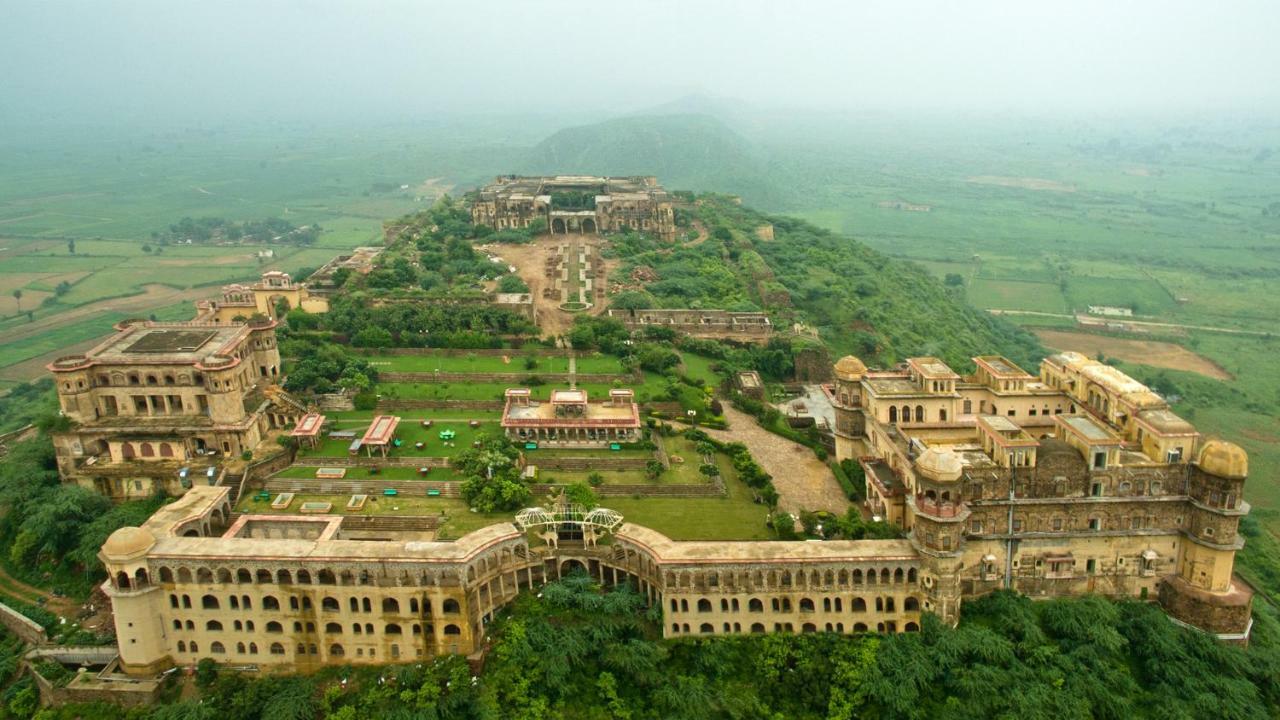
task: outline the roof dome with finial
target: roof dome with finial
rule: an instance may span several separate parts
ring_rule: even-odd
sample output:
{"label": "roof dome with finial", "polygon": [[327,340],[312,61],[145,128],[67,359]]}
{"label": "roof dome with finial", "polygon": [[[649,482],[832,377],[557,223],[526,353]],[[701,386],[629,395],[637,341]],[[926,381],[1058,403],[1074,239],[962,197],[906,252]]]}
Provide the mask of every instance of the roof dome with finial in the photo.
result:
{"label": "roof dome with finial", "polygon": [[961,476],[963,467],[959,456],[951,450],[929,447],[915,460],[915,465],[918,471],[928,478],[937,481],[951,481],[958,480]]}
{"label": "roof dome with finial", "polygon": [[848,355],[841,358],[834,366],[835,373],[838,378],[843,380],[854,381],[860,380],[866,373],[867,369],[864,363],[858,358],[852,355]]}
{"label": "roof dome with finial", "polygon": [[123,527],[112,533],[102,547],[102,553],[109,559],[129,559],[142,554],[155,545],[156,538],[150,531],[139,527]]}
{"label": "roof dome with finial", "polygon": [[1211,440],[1202,446],[1197,464],[1202,471],[1218,477],[1240,479],[1247,477],[1248,473],[1248,455],[1244,449],[1233,443],[1220,440]]}

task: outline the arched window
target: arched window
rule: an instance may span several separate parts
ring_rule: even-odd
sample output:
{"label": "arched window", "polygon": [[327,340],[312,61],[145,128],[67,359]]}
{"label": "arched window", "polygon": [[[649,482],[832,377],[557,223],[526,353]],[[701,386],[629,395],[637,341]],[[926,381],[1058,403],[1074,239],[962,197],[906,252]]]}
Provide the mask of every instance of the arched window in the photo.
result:
{"label": "arched window", "polygon": [[868,631],[868,627],[865,623],[859,622],[853,625],[853,631],[857,633],[864,633]]}
{"label": "arched window", "polygon": [[283,632],[283,628],[280,622],[274,621],[269,621],[266,626],[265,630],[269,633],[279,634]]}
{"label": "arched window", "polygon": [[[903,583],[905,575],[903,568],[897,568],[894,572],[894,583]],[[944,497],[944,499],[949,499],[949,493],[946,493],[948,497]]]}
{"label": "arched window", "polygon": [[341,644],[332,644],[329,649],[329,656],[340,657],[344,655],[344,650]]}
{"label": "arched window", "polygon": [[175,619],[171,622],[175,631],[179,631],[182,630],[182,624],[180,620]]}
{"label": "arched window", "polygon": [[237,654],[245,654],[246,650],[245,644],[242,642],[237,642],[236,646],[236,650]]}
{"label": "arched window", "polygon": [[185,623],[185,629],[188,631],[194,631],[195,627],[194,622],[188,619]]}
{"label": "arched window", "polygon": [[867,605],[865,599],[858,597],[853,599],[851,610],[854,612],[867,612]]}
{"label": "arched window", "polygon": [[764,611],[763,602],[758,598],[751,598],[748,603],[748,612],[759,613]]}
{"label": "arched window", "polygon": [[201,600],[202,608],[205,609],[219,609],[220,605],[218,599],[212,595],[204,595]]}
{"label": "arched window", "polygon": [[272,610],[277,611],[280,609],[279,600],[274,596],[268,595],[263,597],[262,605],[264,610]]}
{"label": "arched window", "polygon": [[166,442],[159,443],[159,456],[165,458],[170,458],[174,457],[174,451],[171,444]]}
{"label": "arched window", "polygon": [[399,614],[400,610],[399,604],[397,600],[393,598],[384,598],[382,601],[382,613],[388,613]]}
{"label": "arched window", "polygon": [[461,633],[459,626],[453,624],[449,624],[444,627],[444,635],[460,635]]}
{"label": "arched window", "polygon": [[206,631],[222,631],[223,627],[220,621],[216,620],[210,620],[206,622]]}
{"label": "arched window", "polygon": [[752,624],[750,628],[750,632],[758,634],[765,632],[765,626],[761,623],[756,622]]}
{"label": "arched window", "polygon": [[319,584],[330,585],[336,584],[334,573],[330,570],[324,569],[319,571],[317,581]]}
{"label": "arched window", "polygon": [[699,626],[699,630],[701,634],[714,634],[714,626],[710,623],[703,623]]}
{"label": "arched window", "polygon": [[802,626],[802,633],[813,633],[817,632],[817,628],[815,624],[811,623],[804,623]]}
{"label": "arched window", "polygon": [[456,613],[460,612],[460,607],[458,602],[454,599],[447,599],[443,602],[442,609],[443,613]]}
{"label": "arched window", "polygon": [[249,654],[254,655],[258,654],[258,648],[255,642],[249,642]]}
{"label": "arched window", "polygon": [[901,418],[903,423],[910,422],[912,419],[910,406],[904,404],[901,408]]}
{"label": "arched window", "polygon": [[331,622],[326,624],[325,629],[326,633],[335,634],[343,634],[343,629],[340,623]]}
{"label": "arched window", "polygon": [[341,609],[336,598],[326,596],[322,600],[322,610],[326,611],[337,612]]}
{"label": "arched window", "polygon": [[904,601],[904,611],[919,611],[919,601],[916,597],[908,596]]}
{"label": "arched window", "polygon": [[224,568],[219,568],[217,572],[217,583],[228,584],[232,582],[232,576],[229,570]]}
{"label": "arched window", "polygon": [[270,654],[275,655],[284,655],[285,653],[284,648],[282,644],[277,642],[278,643],[272,643],[269,649]]}
{"label": "arched window", "polygon": [[153,445],[149,442],[142,442],[140,448],[140,453],[142,457],[155,457],[155,450]]}
{"label": "arched window", "polygon": [[712,611],[712,603],[707,598],[702,598],[697,601],[697,611],[703,613]]}
{"label": "arched window", "polygon": [[256,581],[260,584],[268,584],[272,582],[271,574],[269,570],[263,569],[256,570]]}
{"label": "arched window", "polygon": [[813,600],[809,598],[801,598],[799,602],[799,610],[802,612],[815,612],[815,606]]}
{"label": "arched window", "polygon": [[947,413],[946,409],[939,409],[939,421],[943,422],[947,421]]}
{"label": "arched window", "polygon": [[402,631],[400,625],[394,623],[390,623],[385,626],[384,634],[394,635],[398,635],[402,634]]}
{"label": "arched window", "polygon": [[904,630],[907,632],[915,632],[919,631],[919,626],[914,622],[907,622],[904,626]]}
{"label": "arched window", "polygon": [[285,569],[279,569],[276,574],[276,582],[279,584],[293,584],[292,576],[289,570]]}
{"label": "arched window", "polygon": [[186,645],[185,641],[180,640],[177,644],[177,648],[179,652],[186,653]]}
{"label": "arched window", "polygon": [[300,569],[297,573],[297,584],[312,584],[311,574],[305,569]]}
{"label": "arched window", "polygon": [[196,579],[199,584],[213,584],[213,575],[212,571],[206,568],[199,568],[196,573]]}
{"label": "arched window", "polygon": [[889,423],[898,423],[898,409],[894,406],[889,406]]}
{"label": "arched window", "polygon": [[237,569],[237,582],[241,584],[252,584],[253,577],[249,570],[244,568]]}
{"label": "arched window", "polygon": [[170,568],[162,566],[159,570],[160,583],[170,583],[174,582],[174,574]]}
{"label": "arched window", "polygon": [[914,418],[916,422],[924,422],[926,418],[924,409],[922,405],[917,405],[915,409],[915,418]]}
{"label": "arched window", "polygon": [[213,654],[225,654],[225,648],[221,642],[215,641],[210,645],[210,652]]}
{"label": "arched window", "polygon": [[972,414],[972,401],[969,399],[964,399],[962,406],[962,414],[968,415]]}

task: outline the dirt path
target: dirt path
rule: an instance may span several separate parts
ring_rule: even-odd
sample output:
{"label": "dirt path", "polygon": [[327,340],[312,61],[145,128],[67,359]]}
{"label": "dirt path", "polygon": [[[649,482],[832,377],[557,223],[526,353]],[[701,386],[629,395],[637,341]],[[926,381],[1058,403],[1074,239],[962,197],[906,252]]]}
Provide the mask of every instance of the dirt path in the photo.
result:
{"label": "dirt path", "polygon": [[1131,339],[1059,330],[1035,329],[1035,333],[1047,347],[1058,350],[1076,350],[1092,357],[1100,352],[1108,357],[1150,366],[1193,372],[1218,380],[1232,380],[1233,376],[1214,362],[1179,345],[1166,342]]}
{"label": "dirt path", "polygon": [[75,618],[81,607],[72,601],[65,598],[57,598],[43,590],[28,584],[8,574],[4,569],[0,566],[0,589],[4,594],[32,605],[40,606],[39,598],[44,598],[43,607],[48,610],[63,617]]}
{"label": "dirt path", "polygon": [[800,510],[823,510],[842,515],[850,505],[829,467],[817,458],[809,448],[789,441],[760,427],[753,417],[726,405],[725,416],[730,426],[729,430],[704,429],[707,434],[721,441],[735,441],[744,443],[757,461],[773,478],[773,482],[780,496],[780,508],[797,514]]}
{"label": "dirt path", "polygon": [[[1269,336],[1274,334],[1270,331],[1251,330],[1213,326],[1171,323],[1135,320],[1123,317],[1122,322],[1127,325],[1155,328],[1165,328],[1179,330],[1198,330],[1228,334],[1256,336]],[[1077,315],[1036,311],[1005,309],[987,308],[987,312],[994,315],[1009,316],[1028,316],[1047,317],[1076,320],[1087,319],[1097,321],[1101,316]]]}
{"label": "dirt path", "polygon": [[[545,276],[545,264],[553,248],[564,243],[571,245],[570,252],[574,253],[573,246],[586,243],[598,249],[601,242],[598,237],[587,235],[545,235],[530,243],[521,245],[497,244],[486,244],[478,247],[483,250],[502,258],[505,263],[516,268],[516,274],[526,282],[532,295],[538,324],[544,336],[557,336],[565,334],[572,325],[576,313],[569,313],[559,309],[560,299],[543,297],[544,289],[553,286],[553,281]],[[606,261],[606,277],[596,282],[607,282],[610,261]],[[597,314],[603,309],[597,305],[590,310],[590,314]],[[571,263],[571,275],[572,266],[576,266],[576,261]],[[577,287],[576,283],[570,283],[573,288]],[[617,261],[613,261],[616,268]]]}
{"label": "dirt path", "polygon": [[74,322],[107,312],[143,312],[183,301],[191,301],[217,295],[217,290],[206,287],[200,288],[176,289],[162,284],[147,284],[142,293],[118,298],[95,301],[27,323],[16,325],[6,332],[6,341],[10,342],[46,332]]}

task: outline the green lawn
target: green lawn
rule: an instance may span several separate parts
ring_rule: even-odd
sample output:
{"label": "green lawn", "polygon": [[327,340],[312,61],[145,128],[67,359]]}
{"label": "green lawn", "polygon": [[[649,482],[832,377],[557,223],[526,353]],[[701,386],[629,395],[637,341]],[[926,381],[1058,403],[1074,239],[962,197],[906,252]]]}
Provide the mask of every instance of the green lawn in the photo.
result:
{"label": "green lawn", "polygon": [[[396,436],[404,442],[400,447],[391,449],[389,457],[451,457],[470,446],[481,434],[498,430],[498,425],[492,422],[482,423],[474,429],[466,422],[435,422],[431,428],[423,428],[420,423],[402,420],[397,427]],[[300,449],[299,456],[312,458],[321,457],[347,457],[351,440],[324,438],[316,449]],[[368,427],[368,423],[359,421],[344,421],[334,425],[338,429],[355,431],[357,440]],[[449,441],[442,440],[438,434],[445,430],[453,430],[456,434],[454,439]],[[424,449],[418,450],[413,446],[420,441],[424,443]]]}
{"label": "green lawn", "polygon": [[[371,473],[371,468],[364,466],[346,467],[346,476],[341,480],[401,480],[464,481],[465,477],[451,468],[432,468],[426,476],[420,474],[417,468],[392,466],[380,468],[377,474]],[[315,479],[318,467],[292,466],[278,473],[275,477],[297,479]]]}
{"label": "green lawn", "polygon": [[[509,354],[502,356],[472,354],[460,355],[437,353],[422,355],[397,355],[370,353],[366,355],[375,369],[396,372],[432,372],[436,371],[458,373],[512,373],[532,375],[566,374],[568,370],[568,357],[561,351],[535,350],[511,350]],[[578,372],[614,374],[624,372],[617,358],[603,355],[584,355],[577,358],[575,365]]]}

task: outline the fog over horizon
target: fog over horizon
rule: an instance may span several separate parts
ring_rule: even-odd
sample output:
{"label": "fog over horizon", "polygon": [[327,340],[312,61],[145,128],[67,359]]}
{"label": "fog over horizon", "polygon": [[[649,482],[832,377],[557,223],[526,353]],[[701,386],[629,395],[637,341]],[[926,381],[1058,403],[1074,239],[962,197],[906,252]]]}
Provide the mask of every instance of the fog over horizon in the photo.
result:
{"label": "fog over horizon", "polygon": [[0,34],[0,120],[16,124],[210,123],[245,120],[395,122],[471,114],[538,114],[601,117],[639,111],[692,93],[732,99],[756,107],[850,112],[1134,116],[1262,115],[1280,109],[1280,88],[1273,79],[1280,62],[1280,4],[1263,0],[1037,3],[1003,0],[958,3],[892,0],[861,2],[525,2],[451,3],[398,1],[371,3],[281,0],[195,4],[145,0],[36,2],[7,2]]}

